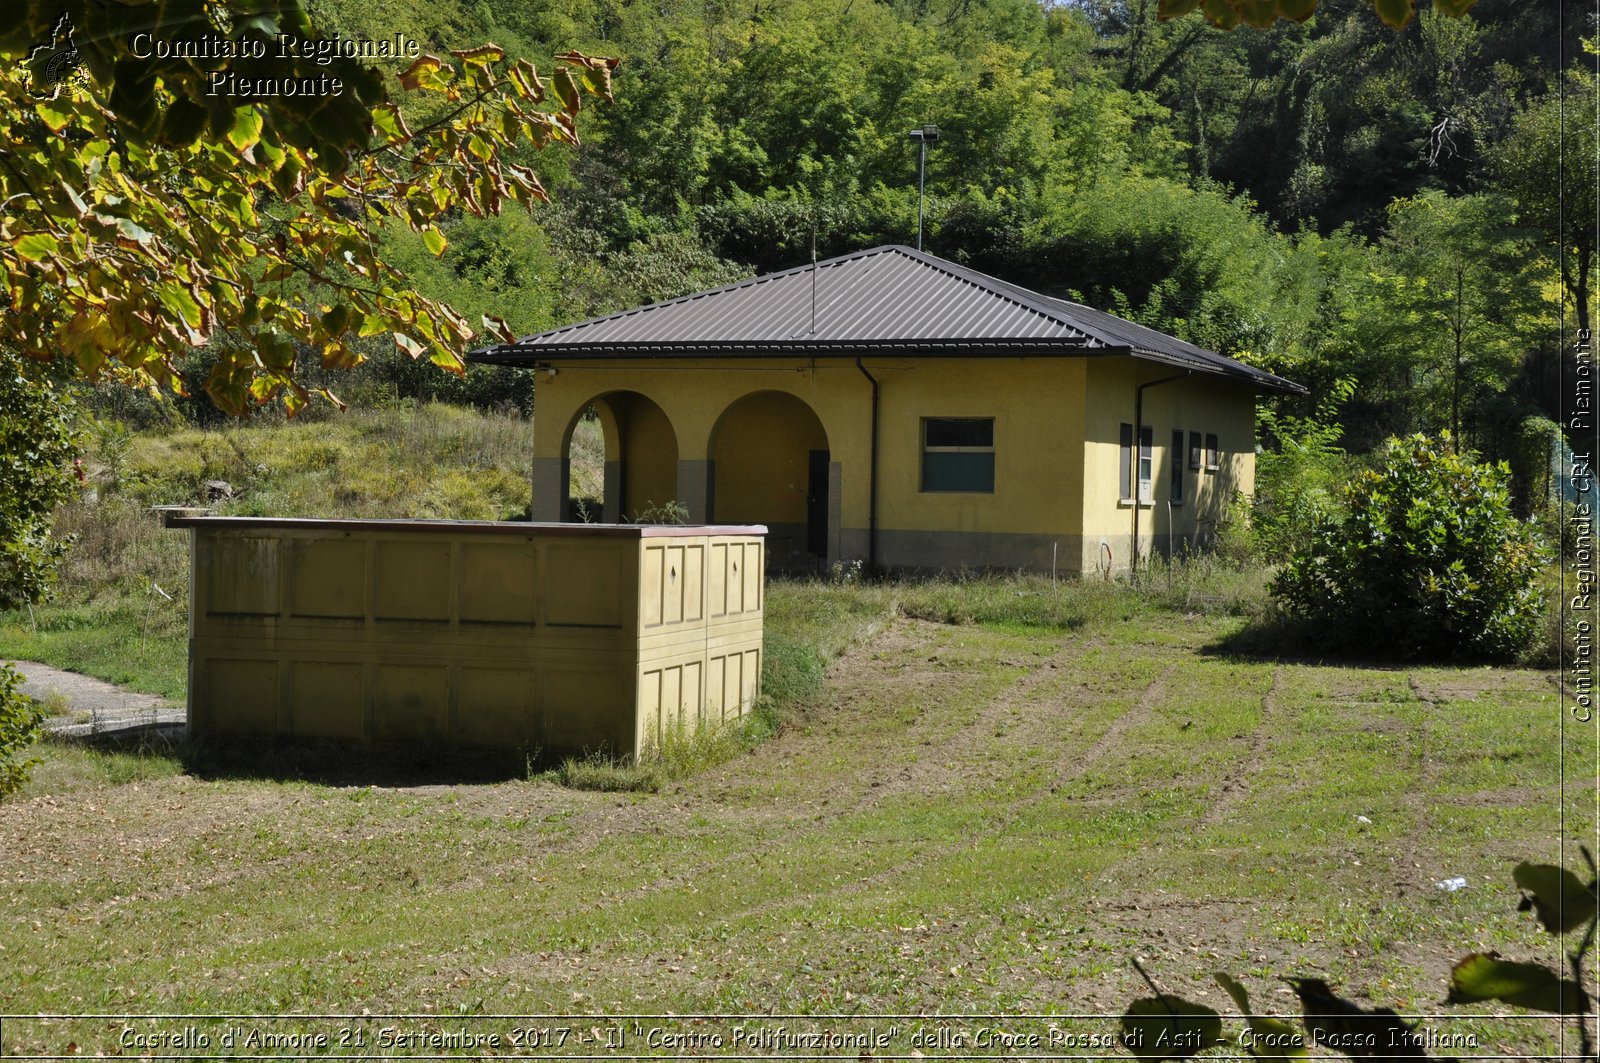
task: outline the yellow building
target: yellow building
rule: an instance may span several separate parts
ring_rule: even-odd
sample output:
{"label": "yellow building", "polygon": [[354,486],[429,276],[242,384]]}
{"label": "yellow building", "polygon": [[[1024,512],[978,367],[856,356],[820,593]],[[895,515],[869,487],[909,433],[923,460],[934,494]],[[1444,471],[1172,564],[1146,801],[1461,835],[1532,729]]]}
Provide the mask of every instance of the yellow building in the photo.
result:
{"label": "yellow building", "polygon": [[1088,573],[1128,569],[1136,539],[1140,556],[1206,545],[1234,494],[1254,488],[1254,395],[1263,390],[1304,391],[1289,381],[1105,313],[1036,293],[904,246],[885,246],[547,332],[469,354],[470,361],[526,367],[538,372],[534,443],[533,520],[571,521],[569,447],[580,418],[598,416],[607,449],[600,519],[614,523],[671,500],[686,508],[691,522],[766,524],[772,566],[802,570],[861,560],[874,569],[1004,568]]}

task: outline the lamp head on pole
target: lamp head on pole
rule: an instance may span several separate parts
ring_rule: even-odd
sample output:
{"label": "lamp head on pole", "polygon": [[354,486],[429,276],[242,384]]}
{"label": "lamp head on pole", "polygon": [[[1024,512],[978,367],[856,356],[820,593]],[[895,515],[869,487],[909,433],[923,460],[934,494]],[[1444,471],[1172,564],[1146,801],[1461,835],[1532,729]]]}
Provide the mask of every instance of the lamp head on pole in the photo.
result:
{"label": "lamp head on pole", "polygon": [[940,136],[940,130],[936,125],[926,124],[907,132],[908,139],[913,142],[930,142],[938,140]]}

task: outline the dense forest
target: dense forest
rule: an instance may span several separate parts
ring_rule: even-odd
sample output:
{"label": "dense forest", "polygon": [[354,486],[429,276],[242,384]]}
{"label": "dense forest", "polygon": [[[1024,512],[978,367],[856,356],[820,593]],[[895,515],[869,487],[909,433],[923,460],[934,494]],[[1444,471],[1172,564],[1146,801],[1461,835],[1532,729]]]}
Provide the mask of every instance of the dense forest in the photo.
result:
{"label": "dense forest", "polygon": [[[1362,0],[1325,0],[1308,22],[1221,33],[1197,17],[1159,22],[1157,0],[546,0],[498,5],[485,0],[320,0],[312,6],[325,31],[376,37],[402,32],[435,49],[493,41],[538,63],[566,47],[621,57],[614,101],[582,112],[582,147],[529,153],[555,198],[534,213],[460,219],[440,260],[409,232],[394,232],[389,255],[471,318],[493,312],[522,333],[788,266],[851,249],[915,239],[917,152],[906,131],[933,122],[943,134],[927,153],[928,250],[1035,289],[1080,299],[1308,384],[1313,394],[1280,414],[1304,415],[1355,383],[1340,415],[1344,448],[1361,453],[1391,434],[1447,429],[1488,457],[1516,459],[1531,418],[1556,418],[1562,303],[1569,329],[1586,326],[1594,250],[1593,13],[1577,1],[1481,0],[1464,19],[1424,9],[1402,32],[1388,29]],[[373,369],[399,387],[486,402],[531,401],[528,382],[477,370],[462,384],[384,354]],[[1558,212],[1558,156],[1564,147],[1569,194]]]}

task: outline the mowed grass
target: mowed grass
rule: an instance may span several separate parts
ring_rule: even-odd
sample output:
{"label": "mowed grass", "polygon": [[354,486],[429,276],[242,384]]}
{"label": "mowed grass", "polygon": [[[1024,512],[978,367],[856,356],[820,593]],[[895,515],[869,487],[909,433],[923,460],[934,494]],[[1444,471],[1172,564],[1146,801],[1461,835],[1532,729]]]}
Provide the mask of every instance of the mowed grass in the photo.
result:
{"label": "mowed grass", "polygon": [[[126,1037],[120,1014],[422,1014],[397,1028],[511,1032],[495,1015],[656,1013],[1115,1013],[1148,990],[1131,965],[1135,956],[1165,988],[1230,1012],[1213,970],[1243,978],[1260,1011],[1293,1011],[1283,975],[1320,975],[1359,1001],[1430,1018],[1430,1029],[1474,1034],[1479,1047],[1444,1053],[1529,1056],[1555,1050],[1557,1025],[1547,1017],[1464,1018],[1442,1005],[1450,963],[1475,949],[1559,963],[1553,943],[1517,907],[1510,868],[1523,859],[1578,862],[1575,841],[1595,835],[1593,733],[1562,718],[1550,675],[1528,670],[1281,663],[1228,655],[1265,607],[1265,573],[1201,561],[1158,572],[1142,584],[963,574],[897,583],[775,582],[768,588],[764,698],[747,729],[623,772],[599,762],[568,772],[432,773],[358,760],[314,769],[277,752],[246,772],[191,749],[46,744],[32,784],[0,809],[0,1014],[99,1013],[111,1019],[5,1022],[5,1052],[164,1054],[172,1047]],[[435,406],[296,424],[100,437],[90,463],[98,497],[63,512],[62,529],[80,535],[55,605],[0,615],[0,655],[39,659],[177,698],[183,695],[187,537],[158,529],[148,506],[201,500],[204,479],[226,479],[241,492],[220,511],[277,515],[499,517],[526,507],[527,423]],[[260,1019],[259,1031],[331,1035],[327,1052],[429,1052],[428,1044],[377,1046],[375,1024]],[[1111,1020],[1061,1019],[1060,1028],[1105,1036]],[[173,1023],[137,1021],[134,1034],[172,1032]],[[1434,884],[1457,875],[1469,886],[1449,893]],[[945,1023],[970,1037],[981,1019]],[[339,1024],[367,1040],[340,1046]]]}
{"label": "mowed grass", "polygon": [[[146,770],[94,766],[106,755],[52,745],[31,789],[0,814],[0,941],[11,977],[0,984],[0,1012],[429,1014],[436,1029],[506,1030],[507,1021],[474,1016],[591,1013],[1115,1013],[1146,990],[1129,962],[1135,956],[1168,989],[1232,1011],[1210,974],[1221,968],[1244,980],[1261,1010],[1293,1011],[1281,976],[1318,974],[1359,1000],[1416,1015],[1441,1011],[1450,963],[1475,949],[1554,961],[1552,944],[1517,907],[1509,872],[1518,859],[1557,860],[1562,841],[1592,836],[1592,734],[1568,725],[1564,750],[1556,690],[1543,673],[1518,670],[1325,666],[1235,659],[1212,652],[1241,621],[1062,594],[1041,611],[947,624],[904,616],[903,600],[943,589],[774,584],[768,598],[774,627],[831,669],[780,731],[753,749],[647,794],[574,791],[544,777],[473,785],[356,786],[189,775],[169,755],[151,755]],[[1481,1054],[1530,1055],[1555,1050],[1556,1023],[1545,1018],[1442,1018],[1429,1027],[1479,1037]],[[9,1052],[111,1051],[122,1035],[118,1021],[6,1022]],[[974,596],[1017,602],[1018,585],[995,580]],[[332,1024],[296,1019],[262,1029],[331,1031]],[[1108,1033],[1111,1020],[1078,1019],[1061,1028]],[[1434,884],[1457,875],[1468,888],[1446,893]]]}

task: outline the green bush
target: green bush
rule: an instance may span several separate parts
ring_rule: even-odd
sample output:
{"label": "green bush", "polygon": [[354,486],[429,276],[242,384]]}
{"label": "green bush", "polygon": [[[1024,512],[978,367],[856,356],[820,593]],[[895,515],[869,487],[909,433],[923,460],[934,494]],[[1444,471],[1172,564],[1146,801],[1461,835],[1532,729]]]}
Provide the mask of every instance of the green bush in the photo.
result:
{"label": "green bush", "polygon": [[1271,593],[1291,615],[1315,623],[1320,637],[1333,648],[1385,656],[1511,659],[1526,648],[1540,629],[1542,605],[1538,576],[1546,560],[1543,544],[1531,526],[1512,515],[1508,467],[1481,465],[1454,451],[1448,432],[1436,441],[1420,435],[1391,440],[1380,453],[1377,468],[1359,473],[1346,490],[1342,517],[1320,516],[1307,528],[1302,544],[1273,581]]}
{"label": "green bush", "polygon": [[0,799],[15,792],[26,782],[31,767],[38,762],[36,758],[27,758],[23,754],[42,734],[44,713],[34,700],[21,693],[18,687],[22,677],[8,664],[0,663]]}

